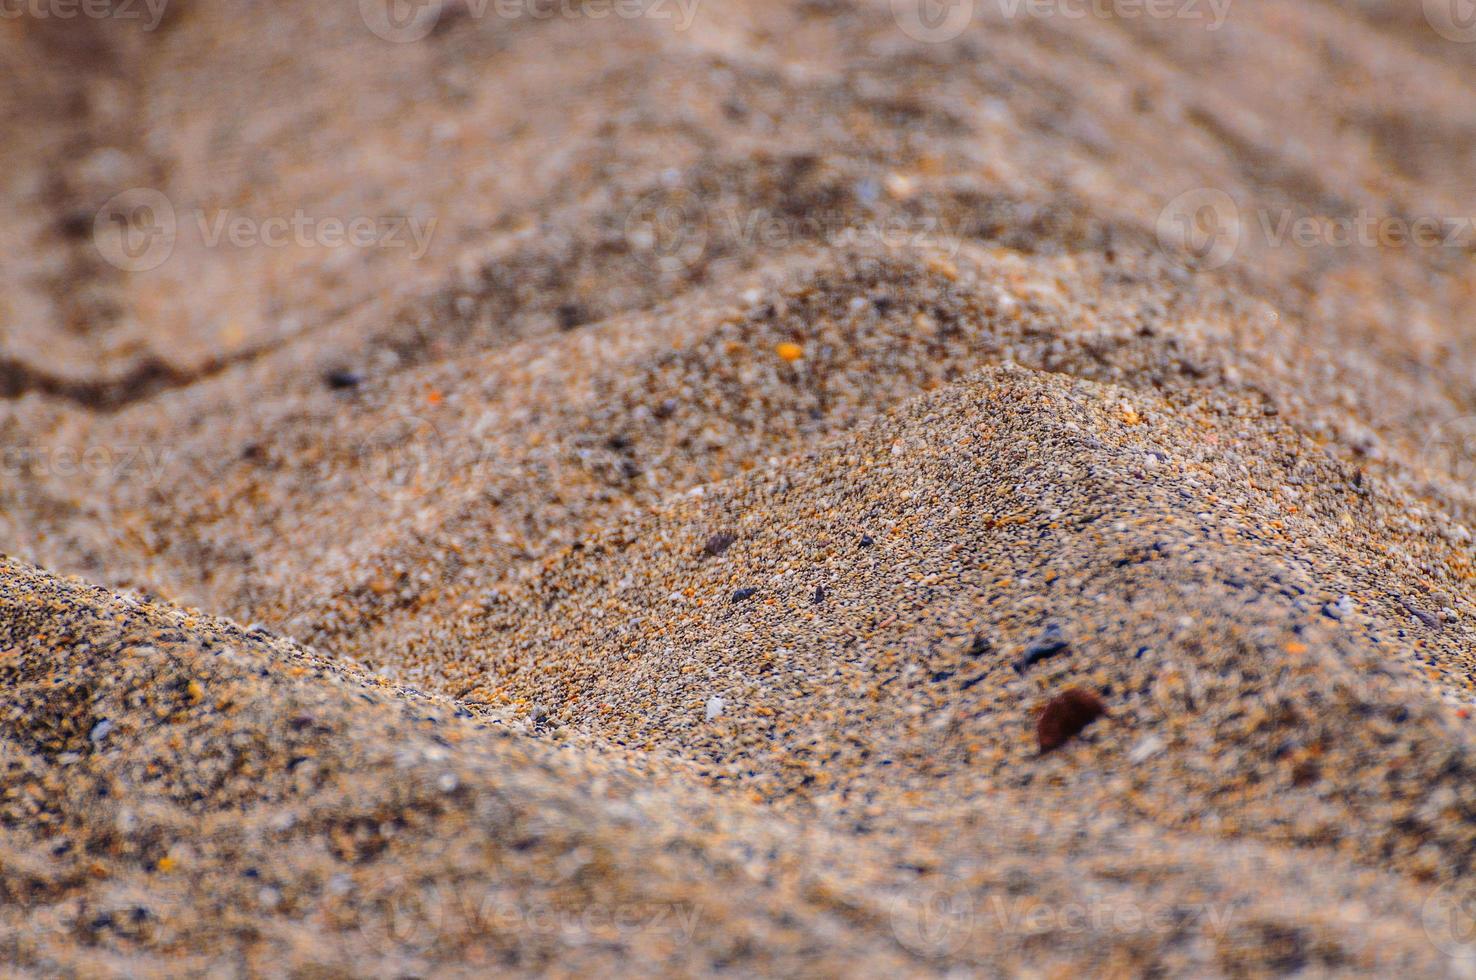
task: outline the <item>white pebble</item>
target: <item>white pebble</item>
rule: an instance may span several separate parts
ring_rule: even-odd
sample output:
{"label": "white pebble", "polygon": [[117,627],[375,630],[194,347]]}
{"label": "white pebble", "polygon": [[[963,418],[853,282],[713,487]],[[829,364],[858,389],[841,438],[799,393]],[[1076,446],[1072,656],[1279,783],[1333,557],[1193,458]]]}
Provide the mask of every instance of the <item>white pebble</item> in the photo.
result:
{"label": "white pebble", "polygon": [[716,696],[711,696],[706,703],[705,714],[706,721],[712,722],[721,715],[725,706],[725,702],[723,698]]}
{"label": "white pebble", "polygon": [[1163,739],[1156,735],[1148,735],[1135,745],[1130,751],[1128,757],[1130,764],[1137,765],[1143,763],[1161,753],[1165,747]]}

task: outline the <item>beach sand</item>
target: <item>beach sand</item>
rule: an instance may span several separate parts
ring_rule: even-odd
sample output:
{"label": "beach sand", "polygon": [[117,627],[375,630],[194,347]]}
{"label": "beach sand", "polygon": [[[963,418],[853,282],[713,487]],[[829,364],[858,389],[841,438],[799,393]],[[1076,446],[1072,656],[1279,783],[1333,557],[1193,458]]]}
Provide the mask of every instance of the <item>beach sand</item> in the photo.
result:
{"label": "beach sand", "polygon": [[1476,688],[1476,278],[1469,202],[1476,165],[1476,47],[1415,4],[1276,2],[1180,5],[1178,17],[1015,15],[979,2],[967,24],[923,22],[903,0],[649,4],[641,16],[433,4],[431,22],[379,22],[371,4],[192,2],[138,18],[0,21],[0,74],[19,95],[1,108],[0,463],[0,959],[19,975],[995,975],[1476,975]]}

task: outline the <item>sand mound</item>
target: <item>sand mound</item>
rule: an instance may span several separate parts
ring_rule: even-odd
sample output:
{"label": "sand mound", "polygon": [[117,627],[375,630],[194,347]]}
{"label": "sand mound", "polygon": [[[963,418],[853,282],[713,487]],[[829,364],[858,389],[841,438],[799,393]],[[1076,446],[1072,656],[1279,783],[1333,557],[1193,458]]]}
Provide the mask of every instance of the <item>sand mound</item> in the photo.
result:
{"label": "sand mound", "polygon": [[[1306,966],[1436,969],[1441,962],[1410,915],[1411,889],[1393,876],[1249,843],[1209,848],[1129,817],[1052,804],[1065,796],[1061,760],[1041,778],[1050,789],[1006,787],[948,806],[878,807],[868,816],[816,801],[824,818],[779,815],[762,802],[702,788],[700,776],[661,754],[627,765],[618,749],[591,749],[542,719],[534,728],[344,669],[281,640],[166,607],[124,598],[7,563],[1,674],[10,695],[5,717],[5,950],[13,963],[50,972],[129,973],[221,968],[252,972],[549,969],[840,971],[893,972],[956,962],[1004,971],[1055,963],[1116,970],[1232,970]],[[1113,781],[1078,756],[1070,765],[1104,790]],[[898,773],[911,768],[905,746],[896,747]],[[1080,751],[1111,752],[1114,736]],[[929,725],[939,743],[958,735]],[[934,758],[963,749],[935,745]]]}

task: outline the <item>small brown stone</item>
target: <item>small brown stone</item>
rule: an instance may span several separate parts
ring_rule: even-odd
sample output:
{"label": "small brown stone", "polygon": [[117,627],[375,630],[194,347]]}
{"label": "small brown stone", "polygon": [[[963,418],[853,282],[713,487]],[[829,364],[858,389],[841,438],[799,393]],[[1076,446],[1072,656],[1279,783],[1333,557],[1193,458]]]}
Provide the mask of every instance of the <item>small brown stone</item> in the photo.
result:
{"label": "small brown stone", "polygon": [[1047,703],[1040,716],[1037,725],[1037,736],[1041,754],[1047,753],[1061,746],[1085,729],[1090,723],[1107,713],[1106,706],[1097,695],[1080,689],[1072,688],[1063,692]]}

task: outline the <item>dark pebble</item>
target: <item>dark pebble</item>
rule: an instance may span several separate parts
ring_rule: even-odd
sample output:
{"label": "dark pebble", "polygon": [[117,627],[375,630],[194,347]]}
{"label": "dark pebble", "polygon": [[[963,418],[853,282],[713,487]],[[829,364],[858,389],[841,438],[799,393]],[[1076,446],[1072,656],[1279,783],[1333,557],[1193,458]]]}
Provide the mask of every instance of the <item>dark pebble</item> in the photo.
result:
{"label": "dark pebble", "polygon": [[70,212],[63,216],[58,223],[58,230],[66,237],[76,239],[85,238],[92,234],[94,227],[94,215],[88,212],[79,210]]}
{"label": "dark pebble", "polygon": [[557,308],[556,315],[560,330],[571,330],[589,321],[590,317],[588,312],[582,305],[575,303],[564,303]]}
{"label": "dark pebble", "polygon": [[1443,624],[1439,618],[1435,615],[1417,607],[1407,601],[1403,603],[1405,609],[1414,617],[1427,627],[1434,630],[1442,630]]}
{"label": "dark pebble", "polygon": [[874,543],[873,538],[868,534],[863,534],[859,542],[860,547],[865,548],[870,548]]}
{"label": "dark pebble", "polygon": [[346,390],[356,388],[363,382],[363,376],[357,372],[349,370],[334,370],[329,372],[324,376],[324,380],[329,387],[336,390]]}
{"label": "dark pebble", "polygon": [[1023,656],[1015,665],[1015,669],[1022,674],[1032,666],[1042,661],[1059,655],[1069,650],[1070,645],[1057,625],[1051,624],[1027,647]]}
{"label": "dark pebble", "polygon": [[734,535],[726,533],[718,533],[711,536],[704,544],[703,550],[706,555],[713,557],[720,556],[737,540]]}
{"label": "dark pebble", "polygon": [[755,588],[740,588],[732,593],[732,601],[736,603],[748,600],[757,594],[758,590]]}
{"label": "dark pebble", "polygon": [[823,586],[817,586],[812,596],[812,603],[819,604],[825,600],[827,593]]}

